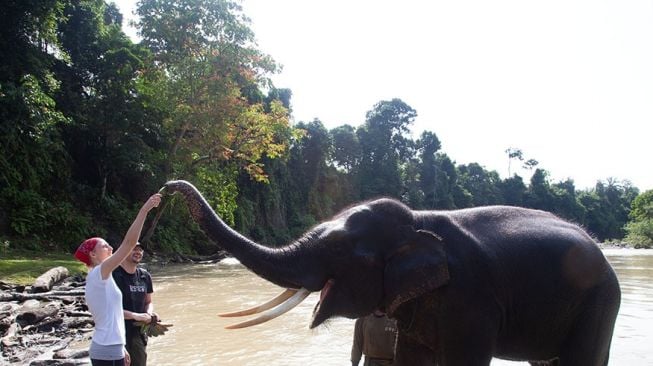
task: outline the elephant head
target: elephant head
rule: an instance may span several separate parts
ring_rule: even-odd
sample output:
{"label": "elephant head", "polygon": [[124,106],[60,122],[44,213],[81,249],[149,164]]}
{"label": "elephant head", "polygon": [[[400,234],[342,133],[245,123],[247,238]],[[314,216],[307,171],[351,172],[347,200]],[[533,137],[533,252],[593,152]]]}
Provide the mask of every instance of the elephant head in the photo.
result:
{"label": "elephant head", "polygon": [[245,311],[225,315],[232,316],[246,315],[266,310],[291,297],[289,306],[280,306],[283,310],[263,314],[260,318],[234,326],[247,326],[266,321],[297,304],[311,292],[320,291],[320,299],[314,310],[310,328],[314,328],[330,318],[336,316],[355,318],[366,315],[377,309],[392,313],[403,303],[448,283],[449,276],[444,243],[439,236],[431,232],[414,229],[415,218],[413,212],[403,204],[391,199],[380,199],[360,204],[346,209],[327,221],[316,226],[294,241],[283,247],[273,248],[256,243],[232,229],[222,221],[194,186],[186,181],[169,181],[162,189],[162,193],[171,194],[178,192],[184,196],[191,215],[207,235],[239,260],[242,264],[261,277],[279,286],[289,289],[285,294],[267,304]]}

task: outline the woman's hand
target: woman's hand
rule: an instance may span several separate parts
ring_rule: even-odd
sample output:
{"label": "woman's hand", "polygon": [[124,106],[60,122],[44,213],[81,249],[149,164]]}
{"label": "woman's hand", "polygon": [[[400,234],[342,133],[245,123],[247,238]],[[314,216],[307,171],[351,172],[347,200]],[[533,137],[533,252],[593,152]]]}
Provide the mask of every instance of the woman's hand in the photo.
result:
{"label": "woman's hand", "polygon": [[156,193],[149,197],[149,198],[143,205],[141,209],[145,211],[146,213],[150,211],[153,207],[158,207],[161,201],[162,195],[158,193]]}
{"label": "woman's hand", "polygon": [[118,249],[101,264],[101,269],[102,279],[108,279],[112,272],[131,252],[136,245],[140,236],[143,225],[149,211],[160,204],[162,195],[157,193],[152,195],[151,195],[141,208],[135,219],[132,223]]}
{"label": "woman's hand", "polygon": [[131,363],[131,358],[129,352],[124,347],[124,364],[125,366],[129,366]]}

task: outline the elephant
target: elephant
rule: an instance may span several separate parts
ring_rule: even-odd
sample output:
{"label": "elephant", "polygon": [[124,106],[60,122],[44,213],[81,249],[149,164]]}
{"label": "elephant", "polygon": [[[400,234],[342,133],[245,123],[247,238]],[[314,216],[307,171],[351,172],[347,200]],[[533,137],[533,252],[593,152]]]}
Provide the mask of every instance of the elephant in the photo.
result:
{"label": "elephant", "polygon": [[379,309],[397,321],[398,333],[395,348],[395,365],[489,365],[492,358],[527,361],[534,365],[607,365],[614,327],[620,304],[621,294],[617,276],[594,240],[580,227],[545,211],[508,206],[490,206],[442,211],[413,210],[396,199],[379,198],[355,204],[312,228],[299,238],[284,246],[276,248],[257,243],[229,227],[214,211],[195,187],[189,181],[168,181],[160,191],[166,195],[181,193],[192,217],[206,234],[257,275],[288,290],[277,299],[253,309],[223,315],[234,316],[262,313],[259,318],[232,326],[236,328],[257,324],[277,316],[303,300],[310,292],[321,292],[308,327],[313,328],[334,317],[359,318]]}

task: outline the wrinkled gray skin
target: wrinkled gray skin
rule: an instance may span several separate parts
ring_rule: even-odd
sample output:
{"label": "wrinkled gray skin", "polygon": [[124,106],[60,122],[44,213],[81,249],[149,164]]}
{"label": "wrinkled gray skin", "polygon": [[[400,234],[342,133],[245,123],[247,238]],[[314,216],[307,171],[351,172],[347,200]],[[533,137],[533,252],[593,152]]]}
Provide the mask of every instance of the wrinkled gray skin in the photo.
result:
{"label": "wrinkled gray skin", "polygon": [[356,319],[380,308],[398,321],[396,365],[489,365],[492,357],[530,361],[539,365],[607,365],[612,334],[620,303],[620,288],[614,272],[593,240],[580,228],[545,212],[513,207],[494,206],[451,211],[413,211],[396,200],[380,199],[353,206],[313,228],[297,240],[282,248],[274,249],[255,243],[231,229],[219,218],[193,186],[183,181],[167,182],[162,192],[183,194],[191,214],[205,232],[256,274],[282,287],[322,291],[321,300],[316,306],[310,328],[316,327],[335,315]]}

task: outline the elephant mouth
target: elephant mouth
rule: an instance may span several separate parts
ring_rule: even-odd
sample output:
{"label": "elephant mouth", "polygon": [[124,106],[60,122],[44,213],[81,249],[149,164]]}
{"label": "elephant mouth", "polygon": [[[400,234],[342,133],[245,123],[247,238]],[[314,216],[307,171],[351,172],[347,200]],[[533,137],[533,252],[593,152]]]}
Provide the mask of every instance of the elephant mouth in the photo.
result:
{"label": "elephant mouth", "polygon": [[336,282],[332,279],[329,279],[326,283],[322,289],[320,293],[320,297],[319,302],[318,304],[322,303],[324,300],[328,295],[330,290],[334,284]]}
{"label": "elephant mouth", "polygon": [[[239,329],[261,324],[278,317],[294,308],[298,305],[310,295],[310,291],[304,288],[299,289],[291,289],[289,288],[280,294],[264,303],[247,309],[233,312],[218,314],[222,317],[242,317],[257,314],[261,315],[243,322],[230,325],[225,327],[227,329]],[[319,312],[320,306],[328,295],[330,290],[335,281],[329,279],[320,292],[320,298],[314,309],[313,314],[314,319],[311,328],[315,327],[315,320],[316,316]]]}
{"label": "elephant mouth", "polygon": [[311,330],[316,327],[322,323],[326,319],[320,311],[325,300],[328,296],[331,290],[335,283],[334,279],[329,279],[325,284],[320,292],[319,300],[316,304],[313,311],[311,324],[310,325]]}

